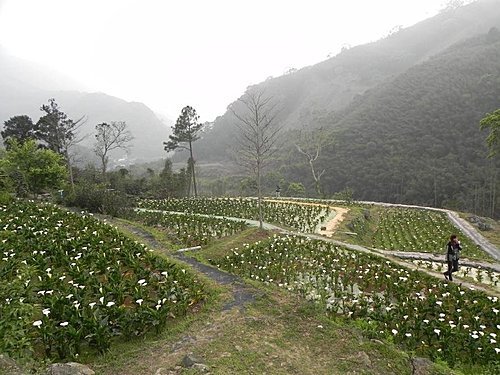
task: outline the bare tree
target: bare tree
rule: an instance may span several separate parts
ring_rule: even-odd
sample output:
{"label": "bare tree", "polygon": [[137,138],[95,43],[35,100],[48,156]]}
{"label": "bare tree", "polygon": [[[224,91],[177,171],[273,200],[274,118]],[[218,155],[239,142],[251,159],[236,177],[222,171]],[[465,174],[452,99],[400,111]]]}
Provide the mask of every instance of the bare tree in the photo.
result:
{"label": "bare tree", "polygon": [[315,168],[314,164],[318,159],[323,148],[333,143],[323,129],[312,130],[314,131],[300,131],[299,133],[298,142],[294,145],[300,153],[305,156],[309,164],[315,184],[315,189],[318,195],[322,197],[321,178],[325,172],[325,168],[318,172]]}
{"label": "bare tree", "polygon": [[231,105],[230,109],[233,114],[239,121],[237,125],[240,131],[237,137],[238,152],[237,153],[238,160],[242,166],[255,175],[257,184],[257,191],[259,218],[260,229],[263,229],[262,196],[261,179],[263,170],[267,165],[277,150],[278,135],[281,129],[276,120],[277,113],[275,104],[271,97],[265,96],[263,91],[249,91],[243,97],[239,99],[237,103],[243,106],[237,105],[237,108]]}
{"label": "bare tree", "polygon": [[130,132],[127,128],[126,122],[122,121],[114,121],[109,124],[107,123],[103,123],[96,125],[96,142],[94,147],[94,151],[101,161],[102,165],[102,175],[105,176],[109,160],[109,152],[115,149],[121,149],[128,150],[128,144],[133,138]]}

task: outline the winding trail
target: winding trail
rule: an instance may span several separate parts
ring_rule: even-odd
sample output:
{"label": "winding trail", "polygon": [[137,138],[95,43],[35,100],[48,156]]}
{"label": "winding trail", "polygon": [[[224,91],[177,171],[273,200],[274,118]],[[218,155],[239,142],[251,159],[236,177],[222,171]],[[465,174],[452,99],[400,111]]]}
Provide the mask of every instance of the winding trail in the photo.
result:
{"label": "winding trail", "polygon": [[[164,248],[164,245],[159,242],[151,233],[137,226],[117,220],[111,220],[112,224],[129,232],[139,237],[149,247],[163,254],[165,254],[190,265],[200,273],[219,284],[230,287],[233,300],[226,303],[223,307],[223,311],[229,310],[236,306],[240,310],[244,309],[245,305],[254,301],[256,297],[263,294],[258,290],[251,287],[247,284],[239,277],[229,273],[222,271],[217,268],[200,262],[193,258],[186,256],[183,252],[167,253]],[[107,221],[110,222],[109,218]]]}
{"label": "winding trail", "polygon": [[[416,269],[438,278],[443,278],[443,273],[419,267],[410,261],[416,259],[444,263],[444,256],[430,253],[393,251],[369,248],[364,246],[356,245],[336,240],[331,238],[338,226],[344,219],[349,209],[332,205],[309,202],[301,202],[285,200],[266,199],[266,201],[308,205],[318,205],[328,207],[336,213],[328,218],[326,223],[322,223],[316,233],[304,233],[286,230],[273,224],[263,223],[264,229],[277,231],[284,234],[295,235],[302,235],[312,239],[327,241],[346,248],[383,257],[405,267]],[[245,303],[253,301],[255,295],[245,287],[244,281],[233,275],[228,274],[213,267],[204,264],[177,251],[173,256],[177,259],[187,263],[211,279],[223,285],[230,285],[233,289],[234,302],[229,304],[228,308],[236,306],[241,308]],[[472,226],[466,227],[467,223],[452,211],[432,208],[427,208],[435,211],[446,212],[450,218],[454,217],[453,223],[473,239],[483,238]],[[459,283],[470,288],[474,288],[495,296],[500,297],[500,291],[486,285],[473,283],[458,276],[453,276]],[[462,259],[461,264],[469,267],[488,269],[500,273],[500,263],[478,262]],[[252,226],[259,227],[259,221],[232,217],[208,215],[199,214],[201,216],[222,218],[239,221],[243,221]],[[409,207],[422,209],[422,207],[416,206],[368,202],[360,202],[368,204],[378,204],[382,206]],[[148,236],[153,236],[139,228],[134,233],[142,236],[140,232]],[[494,246],[489,244],[493,251],[487,253],[493,256],[499,250]],[[143,211],[164,212],[160,210],[139,209]],[[156,248],[161,248],[161,244],[156,243]],[[178,214],[185,214],[181,212],[172,212]],[[486,240],[481,242],[490,243]]]}
{"label": "winding trail", "polygon": [[465,220],[459,217],[457,213],[453,211],[439,208],[421,206],[398,204],[364,201],[360,201],[356,203],[371,205],[376,205],[386,207],[398,207],[409,208],[422,209],[445,213],[451,222],[474,242],[493,258],[500,262],[500,250],[496,246],[492,244],[471,225]]}

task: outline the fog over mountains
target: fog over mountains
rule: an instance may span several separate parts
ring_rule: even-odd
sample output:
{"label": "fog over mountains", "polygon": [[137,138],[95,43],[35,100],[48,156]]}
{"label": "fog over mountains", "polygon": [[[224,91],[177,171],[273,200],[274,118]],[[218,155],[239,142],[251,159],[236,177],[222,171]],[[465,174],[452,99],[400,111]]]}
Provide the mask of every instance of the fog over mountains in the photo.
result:
{"label": "fog over mountains", "polygon": [[[249,90],[262,90],[276,101],[280,107],[279,120],[284,127],[282,147],[273,165],[270,186],[280,180],[303,183],[309,193],[314,192],[314,184],[308,163],[294,148],[298,129],[309,131],[320,128],[327,131],[330,141],[316,161],[317,170],[325,170],[322,182],[324,194],[328,196],[345,189],[352,189],[357,199],[457,207],[475,210],[478,206],[499,207],[497,194],[499,162],[486,158],[485,133],[479,130],[479,119],[500,107],[500,1],[484,0],[457,9],[449,10],[376,42],[351,48],[321,63],[251,86]],[[229,163],[238,119],[229,111],[216,119],[211,130],[196,144],[198,162]],[[239,104],[236,100],[232,105],[236,110]]]}
{"label": "fog over mountains", "polygon": [[[282,136],[283,145],[273,167],[274,180],[266,179],[271,186],[279,181],[303,183],[309,195],[315,191],[308,164],[294,148],[298,130],[309,131],[320,128],[326,130],[331,140],[316,162],[318,170],[324,169],[323,190],[326,197],[344,189],[352,189],[356,198],[423,204],[446,205],[451,206],[458,201],[477,206],[500,207],[495,193],[498,182],[498,161],[486,160],[485,133],[480,131],[478,125],[480,118],[500,107],[500,0],[481,0],[465,6],[448,10],[408,28],[400,30],[378,41],[344,50],[339,54],[320,63],[250,86],[248,90],[262,90],[275,101],[280,109],[278,118],[284,129]],[[85,93],[80,85],[56,74],[15,59],[0,50],[0,121],[15,115],[28,114],[36,121],[40,115],[39,107],[53,96],[71,118],[87,117],[85,131],[92,135],[95,124],[104,121],[127,121],[134,138],[130,159],[150,160],[165,157],[161,141],[168,139],[171,124],[165,124],[144,104],[132,103],[101,93]],[[235,116],[229,110],[217,118],[194,145],[197,165],[203,175],[203,165],[209,164],[221,170],[211,170],[208,178],[224,178],[239,172],[230,155],[237,129]],[[184,164],[188,158],[181,154],[177,159]],[[238,101],[229,104],[237,109]],[[93,143],[92,136],[86,142]]]}
{"label": "fog over mountains", "polygon": [[[40,106],[47,103],[49,98],[55,98],[62,110],[74,120],[84,117],[86,121],[80,130],[80,136],[88,135],[80,145],[91,149],[94,141],[95,125],[102,122],[121,121],[126,121],[129,129],[134,137],[128,156],[128,162],[152,160],[166,156],[162,145],[162,139],[168,139],[171,122],[167,119],[162,121],[152,110],[142,103],[128,101],[102,93],[93,93],[85,92],[81,84],[47,68],[9,55],[0,47],[0,122],[2,123],[14,115],[29,115],[35,123],[41,115]],[[124,152],[118,151],[111,156],[120,159],[125,156]]]}
{"label": "fog over mountains", "polygon": [[[387,83],[410,68],[423,62],[458,42],[482,33],[486,33],[493,27],[500,27],[500,0],[484,0],[456,9],[445,12],[396,33],[379,41],[351,48],[321,63],[301,69],[293,73],[279,77],[254,85],[252,89],[262,89],[280,104],[280,121],[287,129],[312,128],[323,126],[334,126],[339,112],[349,106],[359,95],[368,94],[368,90]],[[209,143],[215,141],[225,144],[221,139],[231,139],[230,133],[234,126],[235,119],[229,111],[216,119]],[[203,155],[210,159],[219,159],[214,153],[225,147],[209,147]]]}

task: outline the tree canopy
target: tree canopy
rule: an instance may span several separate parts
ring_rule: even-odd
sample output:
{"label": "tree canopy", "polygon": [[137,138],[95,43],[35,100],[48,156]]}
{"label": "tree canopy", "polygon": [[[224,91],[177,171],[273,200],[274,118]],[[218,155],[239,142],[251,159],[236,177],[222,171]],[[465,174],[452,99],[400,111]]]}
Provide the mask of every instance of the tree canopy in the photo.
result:
{"label": "tree canopy", "polygon": [[198,134],[204,125],[199,122],[199,117],[194,108],[190,106],[186,106],[182,110],[174,126],[172,126],[173,133],[169,137],[169,141],[163,143],[165,151],[172,151],[180,148],[188,150],[190,154],[190,157],[188,163],[189,168],[188,172],[192,177],[194,191],[194,195],[197,196],[197,189],[195,173],[195,162],[193,150],[193,143],[200,138]]}
{"label": "tree canopy", "polygon": [[104,176],[106,173],[109,160],[109,152],[116,149],[128,149],[128,143],[134,138],[127,128],[126,122],[122,121],[114,121],[109,124],[104,122],[100,124],[96,125],[96,135],[95,133],[96,142],[94,146],[94,151],[101,161],[102,173]]}
{"label": "tree canopy", "polygon": [[[4,130],[1,131],[1,134],[4,140],[13,139],[19,142],[19,143],[23,143],[31,139],[36,139],[35,126],[32,120],[29,116],[25,115],[21,115],[12,117],[4,122]],[[7,147],[9,144],[7,141]]]}
{"label": "tree canopy", "polygon": [[61,187],[64,183],[66,176],[66,170],[62,156],[59,155],[51,150],[39,148],[34,140],[29,140],[21,144],[14,140],[8,140],[9,148],[6,152],[4,158],[0,159],[0,168],[5,175],[9,178],[15,188],[18,195],[23,196],[30,193],[34,196],[48,190]]}
{"label": "tree canopy", "polygon": [[490,151],[489,156],[491,157],[495,156],[499,153],[500,149],[500,109],[488,114],[480,122],[480,129],[489,129],[490,132],[486,139],[486,142]]}

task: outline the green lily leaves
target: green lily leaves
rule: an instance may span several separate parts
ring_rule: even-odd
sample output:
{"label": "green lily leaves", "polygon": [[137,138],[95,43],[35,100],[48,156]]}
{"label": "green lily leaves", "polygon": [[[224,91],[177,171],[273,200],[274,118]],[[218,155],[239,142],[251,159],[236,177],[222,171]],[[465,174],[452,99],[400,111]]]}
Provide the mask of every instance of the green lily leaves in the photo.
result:
{"label": "green lily leaves", "polygon": [[260,242],[233,250],[233,254],[215,262],[218,267],[245,277],[284,288],[324,307],[326,313],[334,318],[361,319],[367,323],[373,336],[387,338],[413,351],[432,358],[440,357],[453,363],[460,362],[482,363],[498,361],[500,357],[500,306],[499,299],[479,291],[440,281],[422,272],[405,268],[378,256],[357,252],[322,241],[309,239],[301,236],[275,236],[272,240]]}
{"label": "green lily leaves", "polygon": [[93,349],[100,352],[107,350],[115,338],[137,336],[164,326],[175,316],[186,314],[190,306],[205,299],[204,286],[189,273],[163,258],[159,258],[143,245],[129,239],[112,226],[102,223],[90,216],[66,212],[50,205],[37,205],[33,203],[16,202],[8,206],[0,206],[0,337],[0,351],[13,356],[30,354],[36,357],[46,357],[73,358],[83,350]]}

